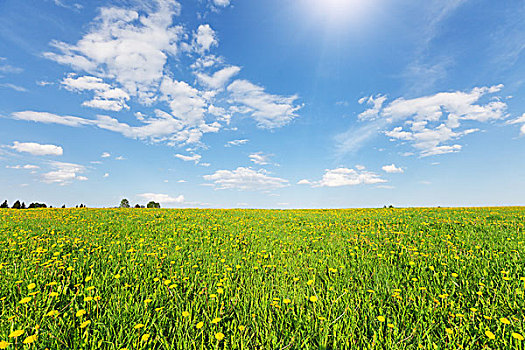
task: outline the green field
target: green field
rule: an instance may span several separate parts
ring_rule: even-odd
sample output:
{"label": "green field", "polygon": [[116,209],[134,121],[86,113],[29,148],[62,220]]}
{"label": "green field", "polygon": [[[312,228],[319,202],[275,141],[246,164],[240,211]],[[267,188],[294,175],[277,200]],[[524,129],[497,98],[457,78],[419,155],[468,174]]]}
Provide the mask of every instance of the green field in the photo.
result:
{"label": "green field", "polygon": [[342,349],[355,348],[378,349],[434,349],[525,348],[524,289],[525,285],[525,208],[297,210],[289,211],[237,210],[83,209],[0,210],[0,348],[126,349]]}

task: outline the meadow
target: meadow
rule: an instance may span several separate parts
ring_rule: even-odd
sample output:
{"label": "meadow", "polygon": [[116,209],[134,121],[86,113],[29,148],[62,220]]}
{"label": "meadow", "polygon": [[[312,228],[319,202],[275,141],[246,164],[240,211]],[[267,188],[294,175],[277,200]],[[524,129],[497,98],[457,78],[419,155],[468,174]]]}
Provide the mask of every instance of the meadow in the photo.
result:
{"label": "meadow", "polygon": [[478,349],[525,348],[524,290],[525,284],[525,208],[445,208],[322,210],[175,210],[153,209],[64,209],[0,210],[0,349],[283,349]]}

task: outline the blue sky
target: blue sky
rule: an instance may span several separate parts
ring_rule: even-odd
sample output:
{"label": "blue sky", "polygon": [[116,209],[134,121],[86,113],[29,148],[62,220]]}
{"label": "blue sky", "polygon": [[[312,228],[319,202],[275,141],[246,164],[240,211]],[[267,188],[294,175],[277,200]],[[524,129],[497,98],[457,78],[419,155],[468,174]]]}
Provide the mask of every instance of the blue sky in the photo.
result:
{"label": "blue sky", "polygon": [[521,1],[432,0],[428,1],[346,0],[242,1],[238,0],[160,1],[97,1],[67,0],[23,1],[5,0],[0,2],[0,169],[1,199],[72,206],[83,203],[91,207],[116,206],[124,196],[133,204],[157,200],[165,207],[325,208],[399,206],[448,206],[523,205],[525,196],[525,3]]}

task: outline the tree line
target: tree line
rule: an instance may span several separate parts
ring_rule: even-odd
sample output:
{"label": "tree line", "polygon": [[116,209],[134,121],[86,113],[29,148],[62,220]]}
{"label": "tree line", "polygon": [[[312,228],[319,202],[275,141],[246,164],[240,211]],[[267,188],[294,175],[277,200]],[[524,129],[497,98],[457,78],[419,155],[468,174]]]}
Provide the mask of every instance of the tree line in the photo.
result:
{"label": "tree line", "polygon": [[[28,206],[26,206],[25,202],[20,202],[20,200],[16,200],[10,208],[8,202],[6,199],[0,206],[0,209],[5,209],[9,208],[16,209],[27,209],[44,208],[48,208],[48,206],[44,203],[40,203],[36,202],[32,203]],[[137,204],[133,208],[160,208],[160,203],[153,201],[149,201],[146,206]],[[119,208],[131,208],[130,204],[128,199],[123,198],[120,203]],[[88,208],[83,204],[74,206],[77,208]],[[60,208],[66,208],[65,204]],[[54,207],[49,205],[49,209]]]}

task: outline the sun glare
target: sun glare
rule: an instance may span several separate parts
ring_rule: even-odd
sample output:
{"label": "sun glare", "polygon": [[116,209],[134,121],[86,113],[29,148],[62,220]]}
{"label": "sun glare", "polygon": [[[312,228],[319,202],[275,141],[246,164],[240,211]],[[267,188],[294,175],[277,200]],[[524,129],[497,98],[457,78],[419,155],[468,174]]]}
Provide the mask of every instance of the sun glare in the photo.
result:
{"label": "sun glare", "polygon": [[378,0],[370,0],[366,1],[362,0],[303,0],[306,12],[307,10],[314,21],[318,21],[329,27],[360,27],[370,17],[371,13],[377,4]]}

